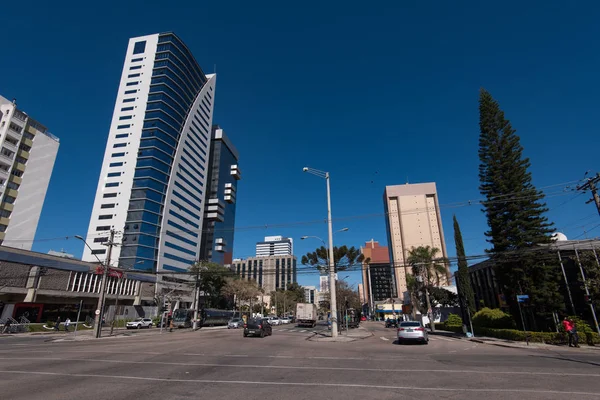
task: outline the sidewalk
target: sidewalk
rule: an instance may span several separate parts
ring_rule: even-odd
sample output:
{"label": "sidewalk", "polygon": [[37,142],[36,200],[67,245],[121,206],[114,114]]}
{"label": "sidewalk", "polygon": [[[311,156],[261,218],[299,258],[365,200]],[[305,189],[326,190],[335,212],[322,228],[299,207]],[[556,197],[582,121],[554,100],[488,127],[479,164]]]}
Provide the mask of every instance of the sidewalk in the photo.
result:
{"label": "sidewalk", "polygon": [[322,342],[352,342],[374,336],[374,334],[363,327],[359,327],[345,331],[339,332],[338,337],[334,338],[331,335],[331,331],[327,331],[317,332],[312,336],[308,338],[309,341]]}
{"label": "sidewalk", "polygon": [[529,349],[540,349],[549,350],[564,349],[576,351],[588,350],[591,351],[600,351],[600,346],[589,346],[586,344],[580,344],[581,348],[570,348],[566,345],[558,345],[536,342],[530,342],[528,345],[526,342],[514,341],[482,336],[478,336],[469,338],[462,334],[458,334],[453,332],[436,330],[436,333],[429,332],[430,335],[435,335],[446,336],[460,339],[464,339],[472,342],[508,348]]}

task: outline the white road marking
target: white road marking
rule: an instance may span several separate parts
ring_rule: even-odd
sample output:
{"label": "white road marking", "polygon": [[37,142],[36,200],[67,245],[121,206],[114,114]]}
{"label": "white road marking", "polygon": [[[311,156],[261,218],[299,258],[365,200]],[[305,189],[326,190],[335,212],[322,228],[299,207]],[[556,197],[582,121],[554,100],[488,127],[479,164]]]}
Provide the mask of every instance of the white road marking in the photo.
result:
{"label": "white road marking", "polygon": [[[600,377],[600,374],[581,373],[549,372],[505,371],[456,370],[393,369],[387,368],[371,368],[337,367],[301,366],[274,365],[234,364],[196,363],[175,362],[143,361],[115,360],[99,359],[75,359],[55,357],[24,357],[14,358],[0,357],[0,360],[7,360],[13,363],[23,360],[47,361],[64,361],[85,362],[115,364],[154,365],[190,366],[209,367],[236,368],[284,369],[295,370],[320,370],[343,371],[394,372],[405,372],[423,373],[427,372],[440,373],[482,374],[505,375],[560,376]],[[329,357],[313,357],[324,359]]]}
{"label": "white road marking", "polygon": [[302,333],[306,332],[306,330],[300,330],[300,333]]}
{"label": "white road marking", "polygon": [[451,342],[456,341],[453,339],[451,339],[443,337],[436,337],[436,339],[438,339]]}
{"label": "white road marking", "polygon": [[428,391],[447,392],[479,392],[483,393],[487,392],[500,393],[504,392],[517,393],[545,394],[566,395],[575,395],[598,396],[598,392],[584,392],[545,390],[525,389],[497,388],[453,388],[439,387],[435,388],[429,387],[401,386],[345,383],[322,383],[300,382],[280,382],[258,381],[226,380],[181,379],[160,378],[129,376],[107,375],[97,374],[77,374],[53,372],[30,371],[8,370],[0,370],[0,373],[13,374],[76,377],[99,378],[129,380],[188,383],[227,384],[250,385],[277,386],[331,387],[346,387],[372,389],[372,388],[394,390]]}
{"label": "white road marking", "polygon": [[389,339],[384,337],[381,337],[379,338],[385,341],[389,341]]}

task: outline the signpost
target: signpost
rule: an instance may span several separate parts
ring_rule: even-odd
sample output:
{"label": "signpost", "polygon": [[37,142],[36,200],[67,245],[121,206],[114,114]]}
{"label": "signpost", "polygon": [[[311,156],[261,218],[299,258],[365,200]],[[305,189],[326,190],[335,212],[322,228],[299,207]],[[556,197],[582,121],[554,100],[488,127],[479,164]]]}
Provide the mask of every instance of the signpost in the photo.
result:
{"label": "signpost", "polygon": [[529,295],[517,295],[516,297],[519,309],[522,322],[522,324],[525,335],[527,345],[529,345],[529,337],[526,330],[524,318],[521,306],[521,303],[526,303],[529,299]]}

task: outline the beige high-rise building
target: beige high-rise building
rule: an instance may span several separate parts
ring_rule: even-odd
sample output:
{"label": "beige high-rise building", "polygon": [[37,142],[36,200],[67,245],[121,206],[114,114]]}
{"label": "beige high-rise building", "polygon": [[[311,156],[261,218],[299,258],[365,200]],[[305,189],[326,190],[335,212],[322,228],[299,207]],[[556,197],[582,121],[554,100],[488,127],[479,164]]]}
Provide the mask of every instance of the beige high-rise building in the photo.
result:
{"label": "beige high-rise building", "polygon": [[[394,272],[397,291],[399,298],[407,289],[406,274],[412,272],[410,267],[406,263],[410,249],[422,246],[428,246],[439,249],[438,257],[447,257],[447,252],[444,237],[436,187],[436,183],[421,183],[390,186],[386,186],[384,194],[384,207],[386,214],[386,226],[392,264]],[[449,278],[449,270],[447,274],[441,285],[448,285]]]}
{"label": "beige high-rise building", "polygon": [[234,259],[230,267],[242,280],[252,280],[267,293],[281,289],[285,289],[291,284],[297,282],[297,260],[296,256],[290,255],[277,255],[279,256],[253,257],[245,259]]}

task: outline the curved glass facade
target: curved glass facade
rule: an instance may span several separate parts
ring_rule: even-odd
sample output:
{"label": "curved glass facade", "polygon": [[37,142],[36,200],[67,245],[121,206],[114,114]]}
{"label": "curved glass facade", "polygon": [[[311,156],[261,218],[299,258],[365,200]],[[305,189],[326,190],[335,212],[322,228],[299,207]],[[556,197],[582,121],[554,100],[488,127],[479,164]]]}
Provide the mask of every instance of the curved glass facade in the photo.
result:
{"label": "curved glass facade", "polygon": [[157,265],[159,242],[168,184],[172,172],[175,154],[180,141],[184,125],[196,98],[208,80],[191,53],[178,37],[170,32],[159,36],[141,137],[131,195],[122,242],[120,261],[124,267],[133,266],[137,269],[152,270],[156,271]]}

